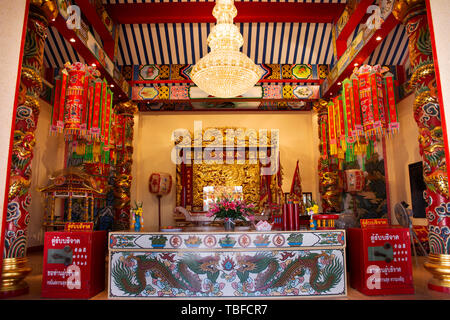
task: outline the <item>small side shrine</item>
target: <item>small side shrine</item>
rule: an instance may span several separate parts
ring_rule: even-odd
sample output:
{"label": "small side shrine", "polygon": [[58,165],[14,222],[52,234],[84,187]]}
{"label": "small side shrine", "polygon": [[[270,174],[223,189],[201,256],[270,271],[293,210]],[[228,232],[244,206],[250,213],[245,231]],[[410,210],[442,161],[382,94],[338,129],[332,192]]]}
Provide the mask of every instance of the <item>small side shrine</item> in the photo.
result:
{"label": "small side shrine", "polygon": [[48,185],[38,190],[42,192],[45,204],[45,209],[43,226],[47,230],[56,230],[64,228],[65,223],[74,221],[79,222],[94,222],[94,211],[96,200],[100,200],[104,199],[107,192],[97,185],[95,179],[79,169],[71,167],[54,173],[49,179]]}

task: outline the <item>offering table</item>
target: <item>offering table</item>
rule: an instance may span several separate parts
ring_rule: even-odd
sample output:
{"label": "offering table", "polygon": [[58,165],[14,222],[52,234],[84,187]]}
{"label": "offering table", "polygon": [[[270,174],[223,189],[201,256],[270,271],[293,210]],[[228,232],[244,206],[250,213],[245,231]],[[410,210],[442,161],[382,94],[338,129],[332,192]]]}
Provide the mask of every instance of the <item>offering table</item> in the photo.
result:
{"label": "offering table", "polygon": [[287,298],[347,296],[347,288],[345,256],[345,230],[313,230],[305,231],[185,232],[110,232],[109,239],[108,297],[112,299],[207,298],[280,298]]}

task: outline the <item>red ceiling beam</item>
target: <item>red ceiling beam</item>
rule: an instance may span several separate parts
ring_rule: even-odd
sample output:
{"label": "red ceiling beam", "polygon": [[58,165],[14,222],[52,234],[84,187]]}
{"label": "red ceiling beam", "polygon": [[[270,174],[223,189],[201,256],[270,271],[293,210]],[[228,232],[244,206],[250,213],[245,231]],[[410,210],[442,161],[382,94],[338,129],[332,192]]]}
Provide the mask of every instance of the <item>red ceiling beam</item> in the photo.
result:
{"label": "red ceiling beam", "polygon": [[360,51],[356,56],[340,74],[336,79],[324,93],[323,91],[323,98],[329,98],[330,96],[334,96],[339,93],[341,87],[340,83],[346,78],[350,77],[355,67],[356,62],[360,67],[364,62],[372,53],[378,46],[381,42],[375,39],[378,37],[385,39],[394,28],[398,25],[399,22],[391,13],[388,18],[384,21],[380,29],[376,31],[370,39]]}
{"label": "red ceiling beam", "polygon": [[107,28],[103,22],[101,17],[98,14],[96,9],[95,4],[91,3],[93,1],[87,0],[76,0],[76,2],[80,8],[82,13],[84,14],[86,18],[100,36],[103,42],[103,48],[112,61],[114,58],[114,45],[115,43],[112,35]]}
{"label": "red ceiling beam", "polygon": [[[124,92],[120,86],[100,63],[95,56],[85,45],[78,37],[74,30],[67,28],[66,21],[61,15],[58,15],[56,19],[51,23],[58,31],[72,46],[76,51],[79,54],[84,58],[86,64],[93,65],[91,64],[95,63],[97,69],[101,73],[101,77],[106,79],[109,85],[114,85],[110,88],[114,95],[114,102],[119,101],[128,101],[128,92]],[[75,39],[75,42],[71,41],[71,39]]]}
{"label": "red ceiling beam", "polygon": [[339,58],[345,51],[347,46],[347,40],[351,34],[360,23],[366,15],[367,8],[375,1],[371,0],[361,0],[357,5],[357,7],[350,14],[350,16],[340,32],[336,36],[336,44],[337,54]]}
{"label": "red ceiling beam", "polygon": [[[215,2],[174,2],[172,3],[146,3],[106,4],[105,8],[115,23],[122,24],[177,23],[212,23],[216,22],[215,18],[211,15]],[[238,23],[247,22],[300,22],[323,23],[331,23],[339,17],[345,8],[345,4],[335,3],[301,3],[279,2],[260,2],[256,3],[246,2],[235,2],[238,13],[233,21]]]}

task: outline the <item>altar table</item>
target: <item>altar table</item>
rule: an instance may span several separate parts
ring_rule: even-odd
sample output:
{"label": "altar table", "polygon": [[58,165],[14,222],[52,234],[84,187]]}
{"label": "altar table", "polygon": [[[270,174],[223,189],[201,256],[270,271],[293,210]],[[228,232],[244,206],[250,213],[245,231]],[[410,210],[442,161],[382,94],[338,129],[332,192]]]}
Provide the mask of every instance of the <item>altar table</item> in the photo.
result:
{"label": "altar table", "polygon": [[347,296],[347,287],[345,249],[345,230],[310,230],[312,231],[226,232],[111,232],[109,236],[109,255],[108,298],[113,299],[220,298],[277,298],[284,297],[299,298]]}

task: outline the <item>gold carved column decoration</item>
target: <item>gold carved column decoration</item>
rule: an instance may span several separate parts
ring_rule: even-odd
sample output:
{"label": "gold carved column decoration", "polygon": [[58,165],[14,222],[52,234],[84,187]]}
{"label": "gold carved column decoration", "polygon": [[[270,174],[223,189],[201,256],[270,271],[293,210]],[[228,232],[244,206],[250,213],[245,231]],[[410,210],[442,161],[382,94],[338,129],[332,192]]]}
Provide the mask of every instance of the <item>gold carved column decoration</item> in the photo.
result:
{"label": "gold carved column decoration", "polygon": [[409,53],[411,65],[413,71],[410,84],[414,89],[415,93],[414,110],[414,117],[419,129],[419,150],[422,157],[424,170],[423,175],[426,188],[424,195],[427,203],[426,214],[428,221],[430,252],[425,268],[434,275],[429,284],[429,289],[450,293],[450,207],[445,149],[441,120],[441,112],[438,98],[431,40],[427,16],[427,8],[424,0],[401,0],[395,2],[394,14],[396,18],[404,24],[409,40]]}
{"label": "gold carved column decoration", "polygon": [[131,207],[130,202],[130,191],[132,179],[131,171],[132,165],[134,126],[134,116],[138,111],[136,104],[130,101],[126,102],[115,105],[115,111],[118,117],[118,124],[119,128],[117,130],[119,133],[116,143],[117,159],[115,169],[114,196],[114,221],[113,230],[117,231],[130,229],[130,211]]}
{"label": "gold carved column decoration", "polygon": [[318,173],[319,175],[319,191],[321,198],[322,209],[323,213],[341,212],[342,202],[342,179],[339,173],[338,159],[330,156],[328,138],[328,102],[322,99],[315,102],[313,106],[314,111],[318,114],[318,134],[320,142],[319,147]]}
{"label": "gold carved column decoration", "polygon": [[14,106],[16,111],[14,128],[12,153],[8,194],[8,203],[4,213],[6,217],[2,272],[0,286],[0,298],[11,297],[27,293],[29,289],[24,279],[32,269],[27,266],[26,249],[28,224],[31,216],[28,211],[31,201],[31,196],[29,192],[32,172],[31,167],[35,143],[35,137],[34,133],[37,125],[40,109],[38,99],[42,89],[41,71],[43,64],[43,56],[47,29],[50,20],[57,16],[57,8],[54,1],[46,0],[31,0],[27,24],[26,38],[24,44],[20,86],[17,106]]}

